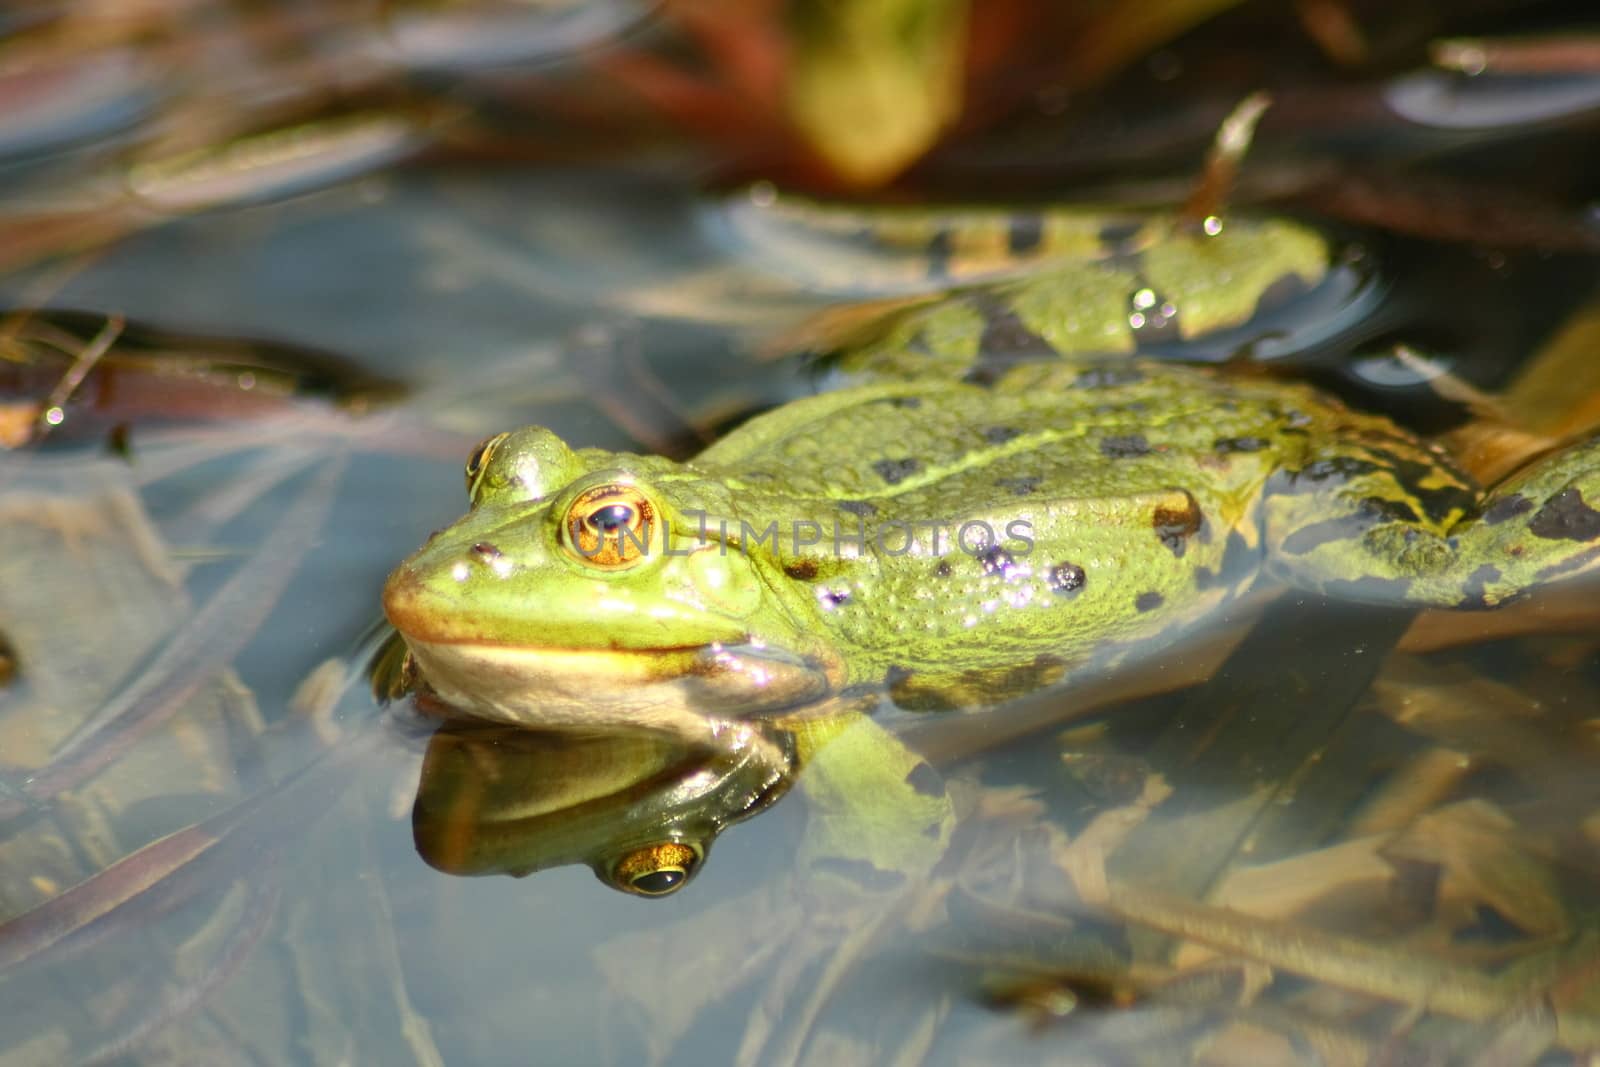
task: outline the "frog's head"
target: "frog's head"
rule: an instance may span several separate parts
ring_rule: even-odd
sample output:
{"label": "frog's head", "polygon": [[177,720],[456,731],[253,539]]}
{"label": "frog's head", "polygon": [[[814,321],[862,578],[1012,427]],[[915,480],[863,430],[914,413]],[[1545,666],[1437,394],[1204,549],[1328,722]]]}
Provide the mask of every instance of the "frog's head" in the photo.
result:
{"label": "frog's head", "polygon": [[471,510],[396,568],[384,587],[384,610],[409,647],[422,676],[443,700],[467,712],[530,724],[670,727],[684,712],[725,714],[791,705],[823,696],[839,681],[840,666],[786,607],[767,561],[721,539],[715,515],[725,514],[723,487],[686,468],[661,459],[588,450],[575,452],[547,430],[535,427],[498,435],[478,446],[466,468]]}

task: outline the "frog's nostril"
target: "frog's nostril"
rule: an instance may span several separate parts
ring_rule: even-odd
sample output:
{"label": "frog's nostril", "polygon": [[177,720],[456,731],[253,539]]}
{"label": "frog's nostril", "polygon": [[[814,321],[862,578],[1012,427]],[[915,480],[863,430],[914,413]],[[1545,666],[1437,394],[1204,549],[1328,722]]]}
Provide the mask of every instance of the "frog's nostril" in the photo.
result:
{"label": "frog's nostril", "polygon": [[484,562],[491,563],[500,558],[501,552],[494,544],[486,542],[477,542],[471,546],[471,555]]}

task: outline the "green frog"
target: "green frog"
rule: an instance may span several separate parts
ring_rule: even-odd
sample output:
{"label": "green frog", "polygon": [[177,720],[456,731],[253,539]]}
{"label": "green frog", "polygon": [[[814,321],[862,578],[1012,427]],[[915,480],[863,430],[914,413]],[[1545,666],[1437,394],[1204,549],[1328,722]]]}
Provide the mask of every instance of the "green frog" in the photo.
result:
{"label": "green frog", "polygon": [[[1205,335],[1245,329],[1260,305],[1318,283],[1329,269],[1329,244],[1313,230],[1285,220],[1210,220],[1199,228],[1155,217],[1132,251],[1045,268],[1021,278],[961,288],[894,315],[838,358],[839,386],[754,417],[688,462],[572,447],[538,426],[498,434],[477,447],[465,469],[471,510],[395,569],[384,590],[384,606],[422,680],[442,702],[471,715],[529,725],[653,730],[736,748],[761,743],[749,721],[871,690],[912,711],[979,707],[1110,665],[1194,626],[1265,576],[1339,597],[1440,607],[1485,608],[1600,566],[1600,441],[1581,442],[1484,491],[1434,447],[1383,417],[1358,412],[1308,386],[1154,358]],[[848,770],[817,786],[847,807],[852,773],[872,766],[917,817],[938,818],[909,795],[928,794],[917,763],[868,740]]]}

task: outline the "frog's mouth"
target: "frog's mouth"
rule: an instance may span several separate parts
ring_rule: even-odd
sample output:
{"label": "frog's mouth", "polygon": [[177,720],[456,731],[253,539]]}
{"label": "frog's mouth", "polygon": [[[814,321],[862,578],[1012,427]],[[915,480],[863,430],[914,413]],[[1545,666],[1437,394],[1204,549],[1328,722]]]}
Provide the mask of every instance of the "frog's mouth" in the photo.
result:
{"label": "frog's mouth", "polygon": [[402,632],[422,679],[447,705],[478,716],[534,726],[642,727],[674,731],[685,715],[729,717],[803,705],[826,697],[842,679],[840,667],[775,652],[752,643],[694,645],[669,648],[618,650],[520,647],[477,641],[434,641]]}
{"label": "frog's mouth", "polygon": [[[384,612],[404,639],[420,679],[450,707],[478,716],[533,726],[578,727],[661,727],[679,733],[690,717],[726,719],[820,700],[844,682],[843,662],[831,655],[809,656],[763,643],[737,621],[709,616],[662,629],[616,627],[601,634],[604,644],[584,641],[581,637],[601,629],[591,622],[563,624],[562,618],[504,618],[473,607],[458,596],[442,596],[409,565],[403,565],[386,582],[383,599]],[[668,629],[687,631],[677,644],[651,644],[658,637],[674,638]]]}

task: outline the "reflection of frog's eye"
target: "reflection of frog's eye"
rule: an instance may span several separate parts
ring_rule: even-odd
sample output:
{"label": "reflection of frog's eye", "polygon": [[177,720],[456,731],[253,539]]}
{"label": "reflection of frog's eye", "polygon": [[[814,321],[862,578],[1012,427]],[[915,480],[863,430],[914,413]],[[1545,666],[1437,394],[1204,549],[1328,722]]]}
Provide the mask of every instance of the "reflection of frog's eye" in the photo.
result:
{"label": "reflection of frog's eye", "polygon": [[657,897],[669,895],[679,889],[691,879],[702,853],[690,845],[678,842],[662,842],[643,847],[625,855],[612,867],[609,881],[615,888],[638,896]]}
{"label": "reflection of frog's eye", "polygon": [[619,569],[631,566],[649,555],[654,514],[652,503],[635,486],[611,484],[591,489],[583,493],[569,506],[563,526],[563,542],[572,555],[586,564],[602,569]]}
{"label": "reflection of frog's eye", "polygon": [[502,432],[483,441],[474,450],[467,462],[465,469],[465,475],[469,499],[476,497],[477,483],[497,447],[508,437],[508,433]]}

